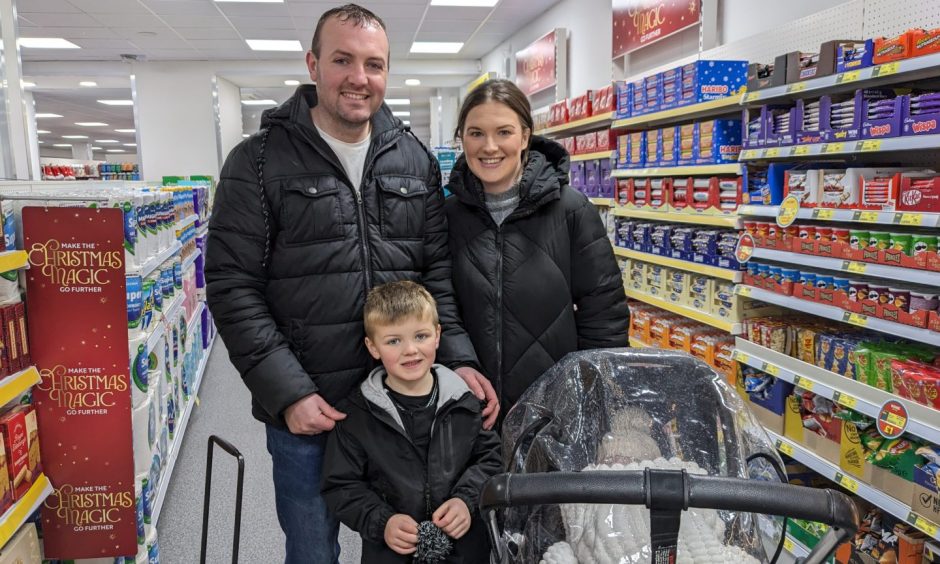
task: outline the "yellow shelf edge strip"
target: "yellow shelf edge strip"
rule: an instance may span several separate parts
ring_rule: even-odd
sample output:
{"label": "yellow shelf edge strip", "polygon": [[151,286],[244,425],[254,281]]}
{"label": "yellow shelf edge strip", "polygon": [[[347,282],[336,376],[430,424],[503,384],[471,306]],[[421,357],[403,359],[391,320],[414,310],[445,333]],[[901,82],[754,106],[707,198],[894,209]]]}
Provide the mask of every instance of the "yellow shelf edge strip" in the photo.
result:
{"label": "yellow shelf edge strip", "polygon": [[719,278],[730,281],[734,281],[736,272],[728,269],[700,264],[689,261],[647,253],[637,251],[620,247],[615,247],[615,254],[621,256],[638,260],[675,268],[686,271],[699,273],[712,277]]}
{"label": "yellow shelf edge strip", "polygon": [[724,215],[694,214],[677,211],[657,211],[618,206],[613,209],[613,215],[620,217],[630,217],[680,223],[688,223],[706,225],[730,227],[734,228],[738,226],[739,216],[735,215]]}
{"label": "yellow shelf edge strip", "polygon": [[[675,118],[685,118],[686,115],[727,108],[730,110],[740,106],[740,97],[735,95],[727,97],[691,105],[682,106],[668,110],[627,118],[616,120],[612,123],[611,129],[617,129],[650,123]],[[689,120],[696,117],[692,116]]]}
{"label": "yellow shelf edge strip", "polygon": [[562,132],[570,129],[574,129],[611,120],[614,114],[613,112],[607,112],[609,113],[602,114],[563,124],[535,131],[535,135],[543,135]]}
{"label": "yellow shelf edge strip", "polygon": [[28,265],[28,256],[26,251],[19,250],[17,251],[9,251],[0,253],[0,272],[6,272],[23,268]]}
{"label": "yellow shelf edge strip", "polygon": [[6,545],[42,500],[52,492],[52,486],[45,474],[40,474],[29,489],[24,497],[19,500],[4,514],[4,518],[0,525],[0,548]]}
{"label": "yellow shelf edge strip", "polygon": [[8,403],[37,383],[41,380],[40,374],[34,366],[30,367],[16,374],[4,378],[0,383],[0,406],[4,405]]}
{"label": "yellow shelf edge strip", "polygon": [[599,159],[608,159],[612,157],[613,151],[601,151],[599,152],[589,153],[587,154],[573,155],[569,158],[571,162],[575,162]]}
{"label": "yellow shelf edge strip", "polygon": [[613,169],[610,176],[617,178],[636,178],[659,176],[695,175],[718,174],[741,174],[742,166],[740,163],[727,163],[723,164],[701,165],[679,166],[655,167],[636,169]]}
{"label": "yellow shelf edge strip", "polygon": [[698,311],[665,301],[655,297],[629,288],[624,288],[627,296],[671,312],[729,332],[733,331],[734,327],[733,323],[706,315]]}

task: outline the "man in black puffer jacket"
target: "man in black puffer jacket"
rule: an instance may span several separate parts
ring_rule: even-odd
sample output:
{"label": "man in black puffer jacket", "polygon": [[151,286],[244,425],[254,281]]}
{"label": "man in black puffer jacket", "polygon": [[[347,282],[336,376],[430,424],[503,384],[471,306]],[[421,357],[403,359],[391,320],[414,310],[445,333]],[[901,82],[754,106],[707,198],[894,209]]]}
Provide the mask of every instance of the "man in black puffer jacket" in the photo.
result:
{"label": "man in black puffer jacket", "polygon": [[287,562],[337,562],[337,522],[327,511],[318,490],[326,434],[343,415],[332,407],[355,389],[374,365],[363,343],[362,311],[366,294],[374,285],[406,278],[423,284],[437,300],[443,333],[439,354],[440,362],[476,379],[476,356],[460,323],[453,294],[439,169],[434,158],[383,103],[388,64],[388,41],[381,19],[359,6],[349,5],[323,13],[306,60],[315,86],[301,86],[289,100],[264,114],[261,131],[237,145],[224,164],[209,229],[206,263],[208,304],[231,358],[253,396],[252,414],[267,425],[268,450],[272,454],[278,519],[287,537]]}

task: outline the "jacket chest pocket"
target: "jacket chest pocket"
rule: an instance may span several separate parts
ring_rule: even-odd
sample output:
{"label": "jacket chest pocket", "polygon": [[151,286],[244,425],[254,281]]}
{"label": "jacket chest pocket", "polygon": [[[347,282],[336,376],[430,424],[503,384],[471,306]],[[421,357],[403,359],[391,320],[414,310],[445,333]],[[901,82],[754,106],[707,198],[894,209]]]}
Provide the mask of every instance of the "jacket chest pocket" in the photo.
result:
{"label": "jacket chest pocket", "polygon": [[377,181],[380,204],[380,217],[382,236],[386,239],[420,239],[424,238],[427,189],[424,183],[419,179],[408,177],[377,177]]}
{"label": "jacket chest pocket", "polygon": [[297,245],[315,242],[342,239],[345,233],[341,204],[341,190],[347,189],[336,178],[328,176],[288,179],[284,184],[281,208],[281,231],[288,245]]}

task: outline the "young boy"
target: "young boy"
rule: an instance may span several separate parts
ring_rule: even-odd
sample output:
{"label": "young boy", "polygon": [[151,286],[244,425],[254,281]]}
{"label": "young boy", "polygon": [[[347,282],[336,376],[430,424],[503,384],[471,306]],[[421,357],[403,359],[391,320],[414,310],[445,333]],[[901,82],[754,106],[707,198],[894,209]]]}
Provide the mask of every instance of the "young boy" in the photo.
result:
{"label": "young boy", "polygon": [[418,542],[418,524],[429,520],[452,539],[453,549],[446,562],[479,563],[489,562],[489,542],[477,509],[478,494],[487,479],[501,471],[500,441],[495,432],[482,430],[481,404],[458,375],[434,361],[441,334],[435,301],[423,287],[410,281],[397,281],[374,288],[367,297],[364,312],[367,348],[373,357],[383,362],[338,408],[348,415],[335,426],[327,442],[322,491],[328,507],[342,522],[362,536],[362,563],[410,563]]}

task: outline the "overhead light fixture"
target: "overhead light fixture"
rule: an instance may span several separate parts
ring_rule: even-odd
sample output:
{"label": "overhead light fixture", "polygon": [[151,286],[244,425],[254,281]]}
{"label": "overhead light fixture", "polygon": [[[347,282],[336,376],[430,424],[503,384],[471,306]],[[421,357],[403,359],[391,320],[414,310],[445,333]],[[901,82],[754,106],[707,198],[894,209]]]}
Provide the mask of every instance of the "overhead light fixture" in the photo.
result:
{"label": "overhead light fixture", "polygon": [[94,150],[103,150],[103,148],[101,147],[96,146],[92,146],[91,149]]}
{"label": "overhead light fixture", "polygon": [[28,81],[21,81],[21,84],[23,88],[32,88],[36,87],[36,83]]}
{"label": "overhead light fixture", "polygon": [[246,42],[251,49],[255,51],[284,51],[299,52],[304,50],[299,40],[274,40],[252,39],[245,39]]}
{"label": "overhead light fixture", "polygon": [[98,87],[97,82],[93,81],[81,81],[80,80],[79,85],[83,87]]}
{"label": "overhead light fixture", "polygon": [[245,133],[243,134],[242,135],[243,138],[247,138],[250,137],[250,134]]}
{"label": "overhead light fixture", "polygon": [[95,143],[106,144],[110,144],[119,143],[119,141],[118,140],[108,139],[101,139],[99,140],[95,140]]}
{"label": "overhead light fixture", "polygon": [[264,99],[260,100],[241,100],[241,104],[248,106],[276,105],[277,105],[277,101],[270,99]]}
{"label": "overhead light fixture", "polygon": [[393,115],[397,117],[409,117],[410,115],[410,111],[392,111]]}
{"label": "overhead light fixture", "polygon": [[135,133],[136,131],[136,129],[116,129],[113,131],[117,132],[122,133]]}
{"label": "overhead light fixture", "polygon": [[461,50],[464,44],[463,42],[421,42],[417,41],[412,44],[410,51],[412,53],[427,53],[450,54],[456,54]]}
{"label": "overhead light fixture", "polygon": [[63,135],[62,138],[65,139],[88,139],[88,136],[82,135]]}
{"label": "overhead light fixture", "polygon": [[418,79],[406,79],[404,82],[406,86],[419,86],[422,82]]}
{"label": "overhead light fixture", "polygon": [[80,49],[79,46],[63,38],[20,38],[16,41],[20,47],[29,48],[56,49]]}
{"label": "overhead light fixture", "polygon": [[71,144],[63,143],[60,143],[56,144],[51,145],[54,147],[63,148],[68,147],[72,147],[72,145]]}
{"label": "overhead light fixture", "polygon": [[410,105],[410,99],[404,98],[386,98],[385,103],[390,106],[401,105]]}
{"label": "overhead light fixture", "polygon": [[109,124],[101,122],[75,122],[75,126],[76,125],[84,127],[105,127]]}
{"label": "overhead light fixture", "polygon": [[220,3],[230,2],[231,3],[264,3],[283,3],[285,0],[215,0],[215,2]]}
{"label": "overhead light fixture", "polygon": [[52,118],[59,118],[63,117],[62,115],[53,113],[36,113],[34,117],[37,119]]}
{"label": "overhead light fixture", "polygon": [[112,106],[129,106],[133,105],[133,100],[113,99],[108,100],[96,100],[102,104]]}
{"label": "overhead light fixture", "polygon": [[137,144],[135,143],[124,143],[123,146],[130,147],[137,147]]}
{"label": "overhead light fixture", "polygon": [[122,149],[107,149],[106,152],[111,153],[123,153],[126,151]]}
{"label": "overhead light fixture", "polygon": [[36,133],[39,134],[47,134],[51,133],[51,131],[45,130],[37,130]]}
{"label": "overhead light fixture", "polygon": [[296,80],[285,80],[284,83],[287,86],[296,86],[300,85],[300,81]]}
{"label": "overhead light fixture", "polygon": [[433,6],[460,7],[492,7],[496,5],[499,0],[431,0],[430,5]]}
{"label": "overhead light fixture", "polygon": [[37,141],[38,144],[44,144],[45,142],[41,140]]}
{"label": "overhead light fixture", "polygon": [[411,122],[408,120],[404,120],[401,122],[405,125],[410,125]]}

